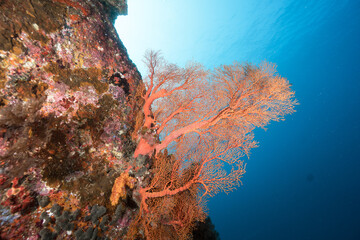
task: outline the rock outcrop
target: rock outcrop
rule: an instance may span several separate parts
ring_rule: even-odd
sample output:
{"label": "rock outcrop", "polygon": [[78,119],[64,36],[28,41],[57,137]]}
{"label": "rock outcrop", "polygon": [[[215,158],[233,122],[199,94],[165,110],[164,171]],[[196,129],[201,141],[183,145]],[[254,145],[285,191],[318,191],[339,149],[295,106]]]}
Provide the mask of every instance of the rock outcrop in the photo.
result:
{"label": "rock outcrop", "polygon": [[[137,130],[136,122],[141,122],[141,95],[144,88],[138,71],[129,58],[125,49],[114,28],[113,23],[117,15],[127,13],[127,6],[125,0],[2,0],[0,4],[0,194],[0,239],[120,239],[126,234],[127,228],[137,206],[129,191],[113,206],[109,201],[114,180],[123,174],[135,176],[138,170],[145,176],[149,171],[132,156],[136,145],[135,138]],[[129,190],[124,185],[124,191]]]}

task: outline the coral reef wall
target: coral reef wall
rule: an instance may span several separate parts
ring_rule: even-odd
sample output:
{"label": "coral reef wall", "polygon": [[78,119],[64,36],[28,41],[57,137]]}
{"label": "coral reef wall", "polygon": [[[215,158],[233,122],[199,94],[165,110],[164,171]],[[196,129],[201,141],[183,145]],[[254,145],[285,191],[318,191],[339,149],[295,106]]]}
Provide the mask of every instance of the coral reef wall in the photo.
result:
{"label": "coral reef wall", "polygon": [[113,205],[109,201],[114,181],[120,176],[127,181],[123,188],[131,186],[132,178],[128,174],[129,166],[144,165],[147,159],[138,160],[132,157],[136,144],[134,140],[135,124],[142,104],[140,96],[143,86],[139,72],[131,61],[113,26],[116,16],[127,12],[126,0],[1,0],[0,5],[0,196],[0,239],[122,239],[137,204],[127,199],[124,193],[119,193],[122,198]]}

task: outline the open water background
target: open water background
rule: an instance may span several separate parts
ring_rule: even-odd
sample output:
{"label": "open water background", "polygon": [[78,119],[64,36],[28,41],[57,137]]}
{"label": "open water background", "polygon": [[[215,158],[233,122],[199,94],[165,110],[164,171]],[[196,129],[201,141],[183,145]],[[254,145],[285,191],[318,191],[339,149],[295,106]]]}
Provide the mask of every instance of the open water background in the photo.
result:
{"label": "open water background", "polygon": [[213,0],[182,0],[129,0],[129,15],[117,19],[116,26],[120,36],[127,48],[131,58],[145,77],[145,72],[141,60],[146,48],[160,49],[168,60],[183,65],[188,60],[199,61],[209,68],[222,64],[229,64],[235,60],[258,63],[265,60],[277,63],[279,73],[291,81],[300,105],[296,107],[297,112],[287,117],[285,122],[269,124],[267,131],[257,130],[254,135],[260,146],[253,150],[250,158],[247,162],[247,171],[243,179],[243,186],[228,195],[220,194],[208,201],[209,213],[222,240],[256,240],[275,239],[279,240],[332,239],[360,240],[360,52],[360,1],[354,0],[281,0],[232,0],[217,1]]}

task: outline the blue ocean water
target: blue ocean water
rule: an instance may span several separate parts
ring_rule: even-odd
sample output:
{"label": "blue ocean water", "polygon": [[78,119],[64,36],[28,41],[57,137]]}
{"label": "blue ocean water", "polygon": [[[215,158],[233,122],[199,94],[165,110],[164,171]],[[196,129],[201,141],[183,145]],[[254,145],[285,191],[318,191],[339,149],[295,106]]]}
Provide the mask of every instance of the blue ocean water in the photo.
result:
{"label": "blue ocean water", "polygon": [[199,61],[209,68],[221,64],[228,64],[235,60],[259,63],[263,59],[277,63],[279,73],[291,81],[300,105],[296,107],[297,112],[287,117],[285,122],[271,123],[266,131],[260,129],[255,132],[255,138],[259,143],[259,148],[253,150],[247,165],[247,171],[242,181],[243,186],[228,195],[220,194],[208,201],[209,213],[222,240],[254,240],[271,239],[283,240],[326,239],[360,239],[360,1],[355,0],[311,1],[286,0],[280,1],[260,0],[248,1],[169,1],[149,1],[129,0],[129,15],[121,18],[139,19],[139,26],[134,20],[127,23],[117,22],[117,27],[120,37],[124,42],[132,59],[142,71],[141,55],[146,48],[161,49],[166,58],[181,65],[187,60]]}

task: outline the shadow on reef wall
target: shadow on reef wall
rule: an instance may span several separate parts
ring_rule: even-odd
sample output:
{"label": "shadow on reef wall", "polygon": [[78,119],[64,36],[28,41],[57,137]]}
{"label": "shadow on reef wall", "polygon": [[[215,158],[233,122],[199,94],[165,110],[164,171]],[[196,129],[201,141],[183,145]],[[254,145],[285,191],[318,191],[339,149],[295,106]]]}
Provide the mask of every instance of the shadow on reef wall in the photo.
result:
{"label": "shadow on reef wall", "polygon": [[211,217],[207,217],[204,222],[197,222],[197,223],[193,232],[193,239],[196,240],[220,240],[220,238],[219,234],[215,229],[215,227],[212,222],[210,218]]}

